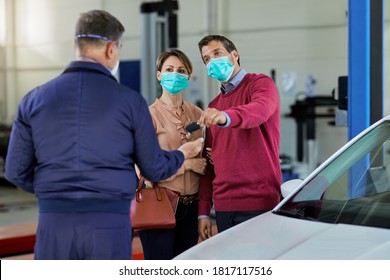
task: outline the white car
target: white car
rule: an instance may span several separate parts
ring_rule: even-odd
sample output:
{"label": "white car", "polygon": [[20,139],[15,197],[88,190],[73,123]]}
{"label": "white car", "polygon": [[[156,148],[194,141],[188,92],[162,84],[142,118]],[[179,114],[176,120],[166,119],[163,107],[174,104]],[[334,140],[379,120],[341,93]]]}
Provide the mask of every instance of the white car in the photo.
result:
{"label": "white car", "polygon": [[229,259],[295,259],[299,260],[318,259],[327,260],[348,259],[381,259],[390,260],[390,115],[368,128],[350,141],[302,181],[297,179],[282,184],[283,200],[271,211],[247,221],[221,233],[193,247],[179,255],[174,259],[214,259],[218,260]]}

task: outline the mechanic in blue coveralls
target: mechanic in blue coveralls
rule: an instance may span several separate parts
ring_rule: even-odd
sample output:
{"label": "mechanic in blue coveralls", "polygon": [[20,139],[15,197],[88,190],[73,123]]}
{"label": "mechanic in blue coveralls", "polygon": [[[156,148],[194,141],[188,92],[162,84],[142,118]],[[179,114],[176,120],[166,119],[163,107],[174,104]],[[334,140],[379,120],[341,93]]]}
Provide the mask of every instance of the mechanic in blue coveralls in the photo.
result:
{"label": "mechanic in blue coveralls", "polygon": [[113,75],[119,63],[121,40],[124,28],[116,18],[104,11],[94,10],[81,15],[76,25],[75,40],[77,59],[69,64],[61,75],[29,92],[21,101],[13,125],[11,138],[6,163],[6,178],[21,189],[35,194],[38,200],[39,210],[39,219],[34,253],[35,259],[130,259],[132,234],[129,210],[138,180],[134,168],[136,163],[143,174],[152,180],[159,181],[176,173],[185,159],[194,157],[201,151],[202,139],[184,144],[177,150],[169,152],[160,149],[145,99],[138,93],[119,84]]}

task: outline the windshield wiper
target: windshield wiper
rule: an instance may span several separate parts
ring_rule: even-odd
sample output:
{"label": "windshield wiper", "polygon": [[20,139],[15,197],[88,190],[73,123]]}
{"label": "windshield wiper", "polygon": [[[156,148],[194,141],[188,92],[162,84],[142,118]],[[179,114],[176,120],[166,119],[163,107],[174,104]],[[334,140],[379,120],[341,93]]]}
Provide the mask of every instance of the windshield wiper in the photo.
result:
{"label": "windshield wiper", "polygon": [[274,212],[275,214],[279,214],[284,216],[296,218],[306,220],[314,221],[318,221],[317,219],[307,216],[306,216],[304,208],[300,209],[294,208],[296,209],[290,210],[280,209]]}

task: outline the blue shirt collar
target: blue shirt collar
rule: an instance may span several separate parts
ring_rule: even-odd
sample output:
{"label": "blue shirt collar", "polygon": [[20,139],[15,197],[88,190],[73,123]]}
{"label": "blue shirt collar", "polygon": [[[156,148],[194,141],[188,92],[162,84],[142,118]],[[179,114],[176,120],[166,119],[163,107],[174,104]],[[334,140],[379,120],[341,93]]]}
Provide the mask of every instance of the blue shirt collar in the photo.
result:
{"label": "blue shirt collar", "polygon": [[226,86],[221,85],[221,92],[224,94],[228,93],[235,89],[242,80],[247,73],[244,69],[241,69],[232,79]]}

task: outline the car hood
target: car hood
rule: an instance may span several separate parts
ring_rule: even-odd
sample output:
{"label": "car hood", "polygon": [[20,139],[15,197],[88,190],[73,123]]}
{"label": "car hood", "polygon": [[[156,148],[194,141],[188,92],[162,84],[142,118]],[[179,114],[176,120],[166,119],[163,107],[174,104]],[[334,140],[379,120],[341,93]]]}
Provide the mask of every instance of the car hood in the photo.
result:
{"label": "car hood", "polygon": [[294,259],[298,260],[321,259],[325,260],[344,259],[390,259],[390,230],[386,229],[342,224],[331,224],[297,219],[278,215],[268,212],[220,233],[180,254],[174,259],[214,259],[218,260],[229,259]]}

